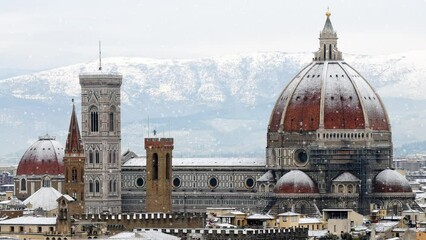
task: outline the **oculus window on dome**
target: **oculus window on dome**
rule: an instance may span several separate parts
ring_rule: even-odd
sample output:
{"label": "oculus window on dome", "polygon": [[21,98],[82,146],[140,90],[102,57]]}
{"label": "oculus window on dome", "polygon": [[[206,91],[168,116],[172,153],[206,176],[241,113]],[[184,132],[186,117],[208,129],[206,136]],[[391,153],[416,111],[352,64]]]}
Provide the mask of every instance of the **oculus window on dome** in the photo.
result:
{"label": "oculus window on dome", "polygon": [[309,161],[309,157],[307,151],[303,149],[299,149],[295,151],[294,156],[295,161],[297,165],[303,166],[307,164]]}

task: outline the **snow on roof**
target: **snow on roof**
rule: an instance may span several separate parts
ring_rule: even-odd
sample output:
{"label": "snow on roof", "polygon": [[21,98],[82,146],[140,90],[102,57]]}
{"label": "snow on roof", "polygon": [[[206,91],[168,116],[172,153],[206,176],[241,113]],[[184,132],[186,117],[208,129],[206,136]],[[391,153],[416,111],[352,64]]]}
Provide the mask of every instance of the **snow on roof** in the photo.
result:
{"label": "snow on roof", "polygon": [[28,216],[24,216],[22,217],[14,218],[1,221],[0,220],[0,225],[47,225],[56,225],[56,217],[40,217]]}
{"label": "snow on roof", "polygon": [[257,179],[258,182],[262,182],[273,181],[275,180],[274,174],[273,174],[272,170],[270,170],[268,171],[262,175],[259,179]]}
{"label": "snow on roof", "polygon": [[327,235],[328,231],[329,230],[309,230],[308,232],[308,236],[311,237],[322,237]]}
{"label": "snow on roof", "polygon": [[57,200],[62,194],[52,187],[42,187],[28,198],[24,200],[23,204],[27,206],[29,210],[33,210],[38,208],[42,208],[44,210],[49,211],[57,208],[58,206]]}
{"label": "snow on roof", "polygon": [[380,222],[375,224],[375,231],[378,232],[384,232],[391,229],[399,224],[399,222]]}
{"label": "snow on roof", "polygon": [[110,239],[135,239],[164,240],[179,240],[180,238],[175,236],[163,233],[158,231],[152,230],[141,230],[143,231],[126,232],[122,232],[115,235],[109,238]]}
{"label": "snow on roof", "polygon": [[238,215],[242,215],[246,214],[246,213],[239,211],[234,211],[230,212],[231,214]]}
{"label": "snow on roof", "polygon": [[352,174],[348,172],[345,172],[341,174],[332,181],[339,182],[358,182],[361,180]]}
{"label": "snow on roof", "polygon": [[268,214],[260,214],[256,213],[256,214],[251,215],[248,217],[247,218],[247,219],[262,220],[266,220],[275,219],[274,217]]}
{"label": "snow on roof", "polygon": [[322,223],[320,219],[316,218],[300,218],[299,220],[299,224],[318,224]]}
{"label": "snow on roof", "polygon": [[278,214],[278,216],[296,216],[300,215],[300,214],[293,212],[286,212],[284,213]]}
{"label": "snow on roof", "polygon": [[[173,158],[172,163],[173,166],[232,166],[239,166],[237,167],[246,166],[265,166],[265,158]],[[124,163],[123,167],[146,167],[146,157],[136,157],[138,158],[133,158]]]}
{"label": "snow on roof", "polygon": [[73,198],[67,194],[63,194],[65,195],[62,195],[66,200],[70,202],[75,201],[74,198]]}

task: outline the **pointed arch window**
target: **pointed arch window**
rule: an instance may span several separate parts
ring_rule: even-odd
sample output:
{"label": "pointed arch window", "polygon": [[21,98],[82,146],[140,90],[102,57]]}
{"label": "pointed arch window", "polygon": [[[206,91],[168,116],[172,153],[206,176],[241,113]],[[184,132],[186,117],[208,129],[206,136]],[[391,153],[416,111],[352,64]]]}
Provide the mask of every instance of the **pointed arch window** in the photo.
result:
{"label": "pointed arch window", "polygon": [[93,132],[98,132],[99,130],[99,115],[98,108],[96,107],[92,107],[90,111],[90,131]]}
{"label": "pointed arch window", "polygon": [[100,192],[100,184],[98,180],[96,180],[95,183],[95,192],[98,193]]}
{"label": "pointed arch window", "polygon": [[94,159],[93,155],[93,151],[91,150],[89,150],[89,163],[92,164],[93,164],[93,159]]}
{"label": "pointed arch window", "polygon": [[118,181],[114,180],[113,185],[113,192],[117,192],[117,182]]}
{"label": "pointed arch window", "polygon": [[77,169],[76,168],[72,168],[71,175],[71,180],[73,183],[77,182]]}
{"label": "pointed arch window", "polygon": [[89,180],[89,192],[91,193],[95,192],[94,191],[93,181],[91,180]]}
{"label": "pointed arch window", "polygon": [[96,150],[95,153],[95,163],[98,164],[100,163],[100,154],[98,150]]}

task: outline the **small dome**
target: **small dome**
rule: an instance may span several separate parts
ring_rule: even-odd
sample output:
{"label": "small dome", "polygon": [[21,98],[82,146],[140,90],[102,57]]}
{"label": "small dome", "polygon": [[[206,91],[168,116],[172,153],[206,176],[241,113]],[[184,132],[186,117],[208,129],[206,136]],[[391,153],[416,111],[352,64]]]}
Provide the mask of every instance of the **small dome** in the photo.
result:
{"label": "small dome", "polygon": [[38,141],[31,145],[28,149],[24,154],[19,163],[17,170],[17,175],[55,175],[64,174],[64,162],[63,164],[64,147],[60,143],[56,141],[54,137],[46,135],[47,136],[39,137]]}
{"label": "small dome", "polygon": [[348,172],[344,172],[334,179],[333,178],[333,182],[360,182],[360,179],[353,175],[352,173]]}
{"label": "small dome", "polygon": [[283,175],[278,181],[274,189],[274,193],[318,193],[318,189],[316,185],[312,179],[305,173],[299,170],[293,170]]}
{"label": "small dome", "polygon": [[375,177],[374,184],[374,192],[383,193],[404,192],[412,192],[411,186],[410,185],[407,179],[399,173],[393,170],[387,169],[382,171]]}

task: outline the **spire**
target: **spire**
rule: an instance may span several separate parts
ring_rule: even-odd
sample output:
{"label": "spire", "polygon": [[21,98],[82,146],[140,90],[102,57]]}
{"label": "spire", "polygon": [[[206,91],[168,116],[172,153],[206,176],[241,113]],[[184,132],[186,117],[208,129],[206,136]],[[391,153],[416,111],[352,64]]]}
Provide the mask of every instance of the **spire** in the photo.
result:
{"label": "spire", "polygon": [[75,108],[74,99],[72,99],[73,104],[73,108],[70,123],[68,135],[66,144],[65,149],[65,153],[80,152],[78,153],[83,152],[83,147],[80,134],[77,117],[75,112]]}
{"label": "spire", "polygon": [[320,42],[320,46],[319,50],[315,53],[315,57],[314,60],[319,61],[338,60],[342,60],[342,54],[337,48],[337,33],[335,32],[330,19],[331,13],[328,8],[326,14],[326,21],[324,25],[323,29],[320,33],[320,37],[319,38]]}
{"label": "spire", "polygon": [[323,29],[321,32],[320,36],[328,34],[329,35],[334,35],[337,39],[337,35],[334,30],[330,19],[331,14],[328,8],[326,13],[327,14],[325,14],[327,18]]}

